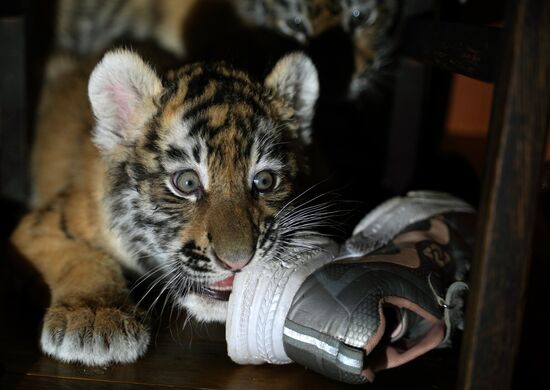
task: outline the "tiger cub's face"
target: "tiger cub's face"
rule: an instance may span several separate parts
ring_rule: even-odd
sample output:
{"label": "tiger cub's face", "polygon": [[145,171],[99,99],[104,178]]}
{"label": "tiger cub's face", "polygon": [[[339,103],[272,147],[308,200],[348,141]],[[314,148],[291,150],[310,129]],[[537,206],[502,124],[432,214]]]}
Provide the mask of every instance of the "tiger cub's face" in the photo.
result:
{"label": "tiger cub's face", "polygon": [[329,29],[336,26],[340,23],[341,15],[341,9],[340,0],[250,0],[246,1],[240,0],[235,0],[236,9],[245,20],[259,26],[268,27],[305,45],[310,39],[319,35]]}
{"label": "tiger cub's face", "polygon": [[272,0],[267,2],[267,8],[273,20],[274,27],[284,34],[291,37],[304,44],[310,39],[319,35],[330,28],[339,24],[341,11],[339,1],[335,0]]}
{"label": "tiger cub's face", "polygon": [[314,105],[318,95],[317,73],[310,60],[301,54],[291,54],[280,60],[263,84],[251,81],[246,75],[223,64],[198,64],[186,66],[170,74],[162,80],[136,55],[127,51],[116,51],[107,54],[92,73],[89,85],[89,95],[96,121],[94,140],[109,168],[105,200],[112,230],[128,255],[178,302],[199,320],[225,320],[226,305],[235,272],[254,263],[272,261],[292,245],[303,245],[300,229],[290,224],[293,207],[285,205],[290,201],[303,164],[303,148],[309,141]]}

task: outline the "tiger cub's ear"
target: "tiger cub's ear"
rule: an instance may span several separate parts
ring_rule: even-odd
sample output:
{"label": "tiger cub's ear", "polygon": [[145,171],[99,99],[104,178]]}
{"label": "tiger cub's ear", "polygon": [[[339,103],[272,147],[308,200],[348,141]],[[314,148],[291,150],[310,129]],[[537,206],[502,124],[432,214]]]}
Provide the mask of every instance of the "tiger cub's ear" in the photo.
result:
{"label": "tiger cub's ear", "polygon": [[311,124],[314,114],[314,107],[319,94],[319,84],[317,71],[310,58],[301,53],[292,53],[279,60],[265,81],[265,85],[273,90],[293,108],[295,117],[300,125],[300,136],[303,142],[307,144],[311,143]]}
{"label": "tiger cub's ear", "polygon": [[139,133],[139,131],[152,114],[154,109],[153,97],[161,93],[162,89],[162,84],[159,78],[151,68],[138,55],[127,50],[116,50],[106,54],[92,72],[88,86],[88,93],[94,115],[96,119],[96,126],[94,132],[94,142],[104,152],[112,151],[117,145],[131,143]]}

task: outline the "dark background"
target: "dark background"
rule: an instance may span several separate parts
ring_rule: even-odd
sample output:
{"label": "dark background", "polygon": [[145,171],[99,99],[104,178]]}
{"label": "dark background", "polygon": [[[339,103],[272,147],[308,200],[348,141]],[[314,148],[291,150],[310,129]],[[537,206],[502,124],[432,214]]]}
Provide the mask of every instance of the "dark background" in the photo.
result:
{"label": "dark background", "polygon": [[[343,31],[336,29],[325,33],[303,48],[311,56],[320,72],[321,96],[314,124],[315,144],[311,151],[312,181],[321,183],[318,189],[339,208],[349,210],[338,222],[339,230],[334,233],[345,239],[359,219],[370,209],[385,199],[415,189],[430,189],[450,192],[478,205],[485,151],[483,134],[474,139],[449,136],[446,121],[452,89],[452,74],[427,66],[420,66],[401,55],[396,59],[394,81],[377,99],[366,98],[351,102],[344,98],[344,91],[352,71],[352,43]],[[0,287],[5,298],[0,329],[0,341],[10,339],[9,348],[1,348],[0,375],[13,376],[6,362],[15,359],[13,351],[20,345],[31,345],[29,354],[37,354],[35,343],[28,343],[28,333],[13,334],[14,324],[25,324],[20,328],[35,333],[39,326],[40,312],[37,296],[33,280],[14,266],[7,238],[25,209],[29,193],[28,162],[36,104],[39,94],[44,63],[52,46],[55,1],[3,1],[0,7],[0,163],[0,226],[2,249],[0,260]],[[208,0],[195,10],[187,35],[201,38],[186,43],[190,60],[225,60],[245,68],[261,79],[283,53],[300,48],[296,43],[263,29],[251,29],[240,25],[232,11],[212,0]],[[515,388],[531,385],[544,376],[545,351],[550,345],[544,324],[547,292],[544,277],[550,275],[548,261],[550,229],[550,169],[546,164],[537,217],[532,268],[523,337],[515,377]],[[453,1],[438,1],[433,11],[416,17],[474,24],[500,23],[503,13],[503,2],[496,0],[468,1],[465,6]],[[452,385],[458,346],[448,354],[436,352],[419,363],[388,374],[403,379],[434,375],[434,388],[448,388]],[[162,56],[164,65],[173,63],[174,59],[145,42],[133,44],[137,50]],[[386,373],[381,384],[398,385]],[[472,149],[480,150],[473,159],[466,159]],[[24,361],[29,365],[37,359],[36,355]],[[416,383],[427,384],[418,378]]]}

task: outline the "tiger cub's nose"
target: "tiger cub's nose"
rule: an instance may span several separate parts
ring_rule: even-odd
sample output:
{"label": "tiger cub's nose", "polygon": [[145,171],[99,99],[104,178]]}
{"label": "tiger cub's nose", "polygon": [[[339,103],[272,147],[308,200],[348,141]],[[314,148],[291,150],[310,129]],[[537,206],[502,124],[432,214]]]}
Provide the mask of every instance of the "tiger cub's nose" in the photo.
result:
{"label": "tiger cub's nose", "polygon": [[216,260],[220,265],[226,269],[233,271],[238,271],[245,267],[252,259],[253,255],[245,254],[237,255],[221,256],[214,252]]}

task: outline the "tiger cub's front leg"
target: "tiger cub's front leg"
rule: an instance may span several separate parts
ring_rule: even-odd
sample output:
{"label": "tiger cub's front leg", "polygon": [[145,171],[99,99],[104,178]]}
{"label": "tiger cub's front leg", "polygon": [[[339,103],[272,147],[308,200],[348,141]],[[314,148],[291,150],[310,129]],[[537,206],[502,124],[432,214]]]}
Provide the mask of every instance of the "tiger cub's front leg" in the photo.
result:
{"label": "tiger cub's front leg", "polygon": [[24,218],[13,235],[12,240],[21,253],[31,262],[42,275],[51,292],[51,301],[44,318],[40,342],[42,350],[47,354],[66,362],[78,362],[90,365],[106,365],[112,363],[122,363],[133,362],[146,351],[149,340],[149,332],[137,309],[129,300],[129,293],[124,280],[120,266],[116,261],[101,251],[94,248],[81,238],[73,236],[64,226],[64,216],[58,204],[52,208],[31,213]]}

